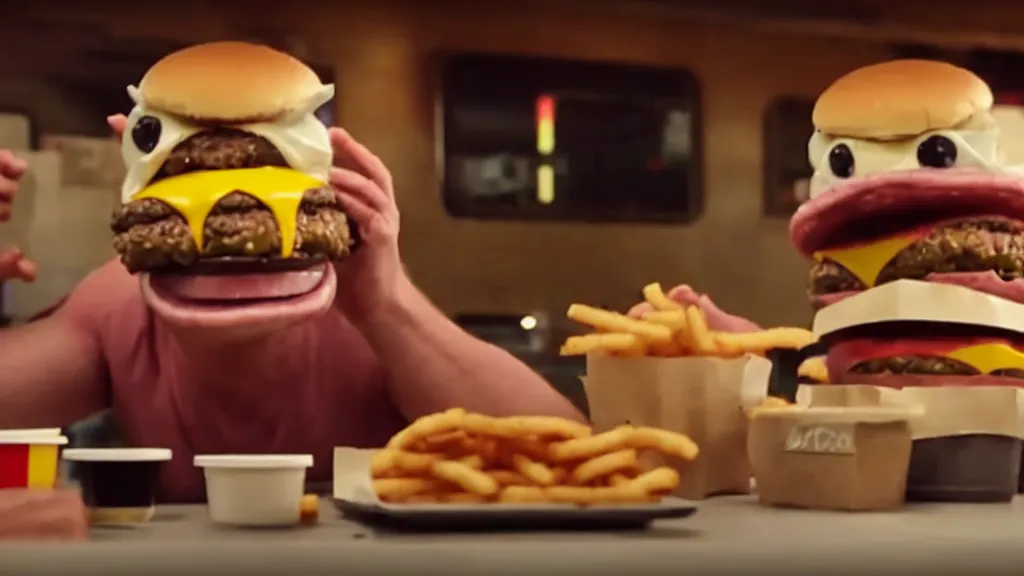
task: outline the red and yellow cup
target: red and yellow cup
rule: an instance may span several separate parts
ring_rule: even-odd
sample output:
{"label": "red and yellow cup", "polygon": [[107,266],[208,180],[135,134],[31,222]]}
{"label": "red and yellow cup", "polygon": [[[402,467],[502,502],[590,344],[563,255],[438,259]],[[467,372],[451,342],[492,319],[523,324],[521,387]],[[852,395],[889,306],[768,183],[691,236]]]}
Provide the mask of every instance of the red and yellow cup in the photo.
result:
{"label": "red and yellow cup", "polygon": [[46,489],[53,488],[57,481],[58,473],[60,447],[68,443],[68,438],[60,434],[60,429],[35,429],[31,430],[0,430],[0,489],[9,488],[33,488]]}

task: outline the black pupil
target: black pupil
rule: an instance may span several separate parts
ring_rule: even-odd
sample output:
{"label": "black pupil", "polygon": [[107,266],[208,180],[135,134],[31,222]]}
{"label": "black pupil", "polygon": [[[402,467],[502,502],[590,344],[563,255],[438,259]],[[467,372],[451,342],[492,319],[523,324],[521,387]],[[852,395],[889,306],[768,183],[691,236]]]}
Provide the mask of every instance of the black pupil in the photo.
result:
{"label": "black pupil", "polygon": [[133,128],[131,135],[133,141],[137,148],[144,153],[148,153],[154,150],[159,142],[161,134],[161,124],[158,118],[151,116],[142,116]]}
{"label": "black pupil", "polygon": [[922,167],[941,168],[947,168],[951,167],[955,164],[957,157],[957,149],[955,144],[948,138],[936,135],[928,138],[919,145],[917,151],[917,158],[919,163]]}
{"label": "black pupil", "polygon": [[853,175],[855,166],[855,160],[851,149],[845,144],[839,144],[831,149],[829,156],[829,166],[834,175],[841,178],[847,178]]}

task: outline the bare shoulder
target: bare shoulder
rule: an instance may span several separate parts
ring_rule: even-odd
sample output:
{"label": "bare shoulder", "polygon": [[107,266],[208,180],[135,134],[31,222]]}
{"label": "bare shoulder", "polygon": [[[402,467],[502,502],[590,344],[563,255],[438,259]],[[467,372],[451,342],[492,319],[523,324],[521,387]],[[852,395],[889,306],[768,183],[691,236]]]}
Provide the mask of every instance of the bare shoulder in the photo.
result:
{"label": "bare shoulder", "polygon": [[119,261],[111,260],[88,274],[69,294],[65,303],[58,312],[82,319],[98,319],[106,317],[115,312],[121,315],[142,308],[143,304],[137,280],[126,271]]}

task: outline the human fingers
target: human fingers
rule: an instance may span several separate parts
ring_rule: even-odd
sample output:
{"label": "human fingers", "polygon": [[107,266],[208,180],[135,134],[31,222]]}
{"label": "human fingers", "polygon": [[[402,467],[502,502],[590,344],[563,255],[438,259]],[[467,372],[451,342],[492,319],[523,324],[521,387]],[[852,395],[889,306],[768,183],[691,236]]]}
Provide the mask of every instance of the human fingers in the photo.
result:
{"label": "human fingers", "polygon": [[108,116],[106,120],[115,135],[116,139],[120,141],[126,128],[127,122],[127,117],[122,114],[113,114],[115,115]]}
{"label": "human fingers", "polygon": [[632,307],[627,313],[629,317],[638,319],[643,317],[647,312],[653,311],[653,307],[647,302],[640,302]]}
{"label": "human fingers", "polygon": [[0,177],[0,181],[7,180],[13,182],[17,182],[24,174],[28,167],[28,163],[18,157],[8,150],[0,150]]}
{"label": "human fingers", "polygon": [[22,258],[16,263],[15,277],[16,277],[26,282],[32,282],[37,278],[38,267],[36,263],[30,260]]}
{"label": "human fingers", "polygon": [[329,136],[335,156],[335,160],[343,166],[361,174],[375,183],[389,196],[393,197],[393,189],[392,176],[383,161],[363,145],[357,141],[345,130],[336,127],[330,129]]}
{"label": "human fingers", "polygon": [[330,170],[329,179],[331,186],[339,191],[347,193],[359,199],[365,205],[379,212],[385,212],[393,206],[393,199],[386,194],[374,181],[359,173],[348,169],[335,167]]}

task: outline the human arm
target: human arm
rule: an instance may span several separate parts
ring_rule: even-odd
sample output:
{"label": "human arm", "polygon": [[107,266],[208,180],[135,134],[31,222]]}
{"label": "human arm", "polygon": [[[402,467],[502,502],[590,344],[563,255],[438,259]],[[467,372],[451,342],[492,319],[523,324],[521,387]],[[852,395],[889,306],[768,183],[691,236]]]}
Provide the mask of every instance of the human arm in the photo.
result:
{"label": "human arm", "polygon": [[61,489],[49,490],[27,489],[0,489],[0,540],[86,540],[88,533],[88,520],[85,506],[79,494],[73,490]]}
{"label": "human arm", "polygon": [[407,418],[413,419],[426,414],[456,407],[498,416],[527,414],[560,416],[582,421],[583,417],[568,400],[547,383],[541,376],[503,349],[473,337],[445,316],[406,278],[396,296],[383,305],[374,315],[360,323],[359,328],[377,355],[394,401]]}
{"label": "human arm", "polygon": [[91,322],[93,281],[88,277],[51,316],[21,326],[0,330],[0,420],[5,428],[27,428],[65,426],[109,405],[106,374],[100,345]]}

